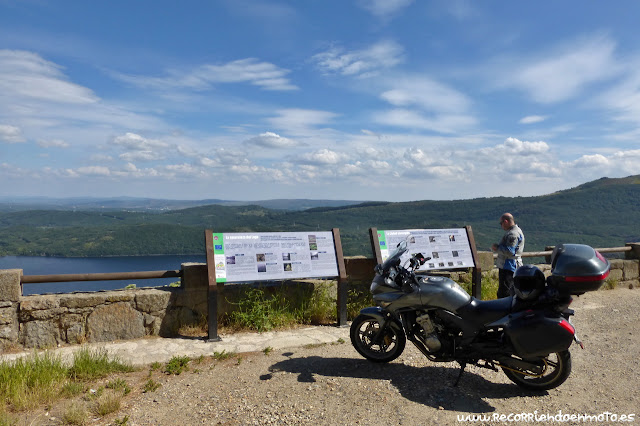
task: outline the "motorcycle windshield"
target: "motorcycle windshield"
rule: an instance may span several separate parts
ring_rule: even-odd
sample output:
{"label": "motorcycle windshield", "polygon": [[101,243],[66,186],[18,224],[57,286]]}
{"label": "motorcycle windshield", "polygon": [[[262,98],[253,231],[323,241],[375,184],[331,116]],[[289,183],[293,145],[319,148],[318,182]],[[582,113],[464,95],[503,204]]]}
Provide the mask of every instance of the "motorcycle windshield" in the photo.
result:
{"label": "motorcycle windshield", "polygon": [[399,262],[402,255],[407,252],[408,248],[408,237],[407,240],[404,240],[399,243],[393,253],[386,259],[382,265],[382,268],[385,272],[389,270],[389,268],[396,266]]}

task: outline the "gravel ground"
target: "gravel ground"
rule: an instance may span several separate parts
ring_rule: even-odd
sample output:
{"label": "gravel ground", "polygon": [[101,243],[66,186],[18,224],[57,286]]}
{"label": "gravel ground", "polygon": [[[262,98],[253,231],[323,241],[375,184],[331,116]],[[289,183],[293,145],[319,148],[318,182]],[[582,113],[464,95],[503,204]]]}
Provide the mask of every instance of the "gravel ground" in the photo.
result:
{"label": "gravel ground", "polygon": [[[573,366],[570,378],[558,388],[543,392],[525,391],[509,381],[503,373],[469,366],[458,387],[452,386],[459,370],[455,363],[436,364],[427,360],[409,343],[401,358],[387,364],[373,364],[360,357],[348,341],[276,352],[244,354],[224,360],[192,360],[186,373],[170,376],[155,372],[150,376],[162,386],[153,392],[134,391],[126,397],[119,412],[91,424],[112,424],[126,420],[128,425],[194,425],[198,424],[251,425],[275,424],[282,425],[373,425],[422,425],[429,424],[452,425],[474,416],[485,416],[474,424],[534,424],[545,415],[594,415],[590,424],[614,423],[624,415],[631,415],[634,424],[640,415],[640,375],[636,366],[640,352],[639,314],[640,290],[616,289],[585,294],[575,300],[572,306],[577,312],[573,322],[585,345],[584,351],[574,344],[571,349]],[[134,388],[149,379],[149,370],[144,370]],[[585,424],[585,422],[557,422],[566,418],[556,418],[556,424]],[[508,421],[510,415],[535,417],[510,417],[521,422]],[[498,420],[502,414],[506,421]]]}

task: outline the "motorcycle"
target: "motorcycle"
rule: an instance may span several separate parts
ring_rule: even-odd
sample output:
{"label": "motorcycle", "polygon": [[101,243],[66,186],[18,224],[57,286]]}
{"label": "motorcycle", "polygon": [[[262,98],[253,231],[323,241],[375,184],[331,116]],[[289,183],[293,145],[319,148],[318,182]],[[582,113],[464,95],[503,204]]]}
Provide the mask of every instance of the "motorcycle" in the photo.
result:
{"label": "motorcycle", "polygon": [[410,253],[411,241],[411,236],[400,242],[393,253],[382,263],[375,267],[376,274],[370,288],[376,306],[363,309],[350,326],[350,339],[357,352],[371,362],[389,362],[400,356],[405,348],[407,339],[416,346],[425,357],[434,362],[457,362],[461,369],[453,386],[457,385],[467,365],[474,365],[496,371],[502,370],[511,381],[524,388],[535,390],[547,390],[559,386],[569,377],[571,370],[571,355],[568,349],[574,341],[584,348],[570,319],[574,312],[569,306],[574,296],[600,288],[609,274],[610,264],[600,253],[587,245],[565,244],[556,247],[551,256],[551,274],[548,278],[534,265],[523,265],[514,272],[514,295],[496,300],[482,301],[470,296],[461,286],[449,278],[438,275],[418,275],[415,271],[429,259],[420,253]]}

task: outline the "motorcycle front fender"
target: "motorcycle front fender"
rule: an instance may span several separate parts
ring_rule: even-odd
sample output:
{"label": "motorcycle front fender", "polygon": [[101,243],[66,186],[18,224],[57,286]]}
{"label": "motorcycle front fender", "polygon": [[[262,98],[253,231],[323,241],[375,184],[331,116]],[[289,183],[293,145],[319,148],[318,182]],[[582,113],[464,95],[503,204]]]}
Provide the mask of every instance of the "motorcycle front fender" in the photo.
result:
{"label": "motorcycle front fender", "polygon": [[403,333],[403,328],[399,320],[393,316],[386,313],[381,307],[376,306],[364,308],[360,312],[361,315],[365,315],[373,318],[379,322],[382,331],[387,325],[395,329],[399,332]]}

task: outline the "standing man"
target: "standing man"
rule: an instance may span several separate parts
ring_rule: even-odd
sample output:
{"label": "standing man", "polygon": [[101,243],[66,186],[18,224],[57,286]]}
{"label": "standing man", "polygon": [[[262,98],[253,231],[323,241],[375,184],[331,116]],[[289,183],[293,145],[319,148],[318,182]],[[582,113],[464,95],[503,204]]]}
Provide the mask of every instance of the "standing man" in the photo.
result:
{"label": "standing man", "polygon": [[497,293],[498,298],[510,296],[514,281],[514,273],[518,266],[523,266],[521,255],[524,249],[524,245],[525,241],[523,233],[520,228],[516,225],[512,214],[508,213],[504,213],[500,219],[500,224],[505,233],[499,243],[492,245],[492,251],[498,253],[496,264],[499,270],[499,285]]}

